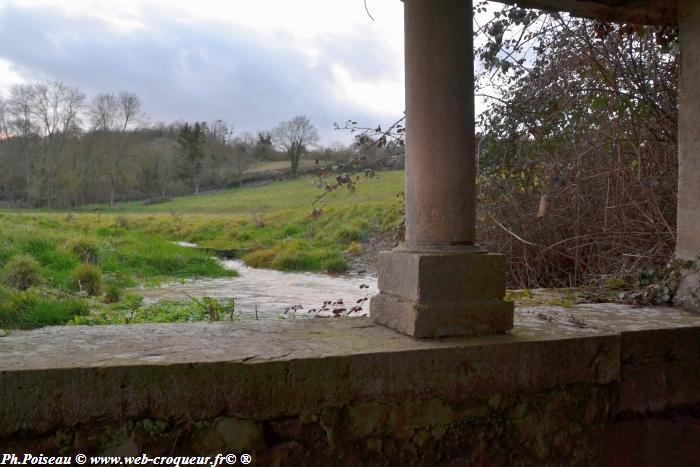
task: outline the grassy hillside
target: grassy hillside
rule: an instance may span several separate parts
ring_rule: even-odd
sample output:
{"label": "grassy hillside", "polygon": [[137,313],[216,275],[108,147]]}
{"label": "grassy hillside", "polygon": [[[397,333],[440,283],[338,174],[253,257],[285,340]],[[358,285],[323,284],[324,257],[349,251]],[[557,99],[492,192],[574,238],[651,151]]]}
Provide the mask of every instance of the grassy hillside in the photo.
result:
{"label": "grassy hillside", "polygon": [[[285,210],[291,210],[310,213],[313,200],[322,192],[314,183],[314,178],[306,177],[298,180],[279,182],[256,187],[245,187],[208,194],[194,195],[177,198],[169,202],[151,205],[144,205],[140,202],[124,203],[116,206],[116,212],[167,212],[210,214],[241,214],[266,213]],[[360,204],[383,202],[395,197],[397,193],[403,191],[404,171],[379,172],[376,177],[363,181],[362,188],[353,193],[343,190],[334,195],[331,206],[338,208]]]}
{"label": "grassy hillside", "polygon": [[249,188],[241,188],[213,194],[183,197],[166,203],[145,206],[134,203],[119,205],[116,211],[130,220],[134,228],[144,232],[165,235],[170,239],[194,242],[203,247],[230,252],[241,257],[252,266],[286,270],[343,272],[347,266],[345,253],[358,254],[361,249],[360,243],[375,234],[387,234],[401,222],[403,209],[403,199],[397,195],[403,191],[403,172],[382,172],[376,177],[364,180],[355,192],[351,193],[344,189],[335,192],[319,217],[312,216],[312,203],[322,191],[308,178]]}

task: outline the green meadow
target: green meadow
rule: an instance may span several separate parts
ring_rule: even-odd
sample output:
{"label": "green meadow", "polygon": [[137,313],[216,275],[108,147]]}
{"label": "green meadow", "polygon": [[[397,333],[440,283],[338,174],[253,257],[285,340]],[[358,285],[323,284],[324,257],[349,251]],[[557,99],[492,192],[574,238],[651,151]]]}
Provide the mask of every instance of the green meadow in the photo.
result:
{"label": "green meadow", "polygon": [[149,234],[162,235],[170,239],[193,242],[204,248],[226,252],[241,258],[251,266],[290,271],[311,271],[342,272],[347,269],[346,253],[357,253],[358,245],[375,234],[386,234],[399,225],[403,215],[403,192],[404,175],[402,171],[378,172],[376,177],[362,180],[354,193],[342,188],[327,195],[327,202],[320,215],[312,216],[313,202],[324,191],[315,185],[313,177],[261,186],[179,198],[166,203],[145,206],[137,203],[127,203],[116,206],[116,218],[127,219],[135,230]]}
{"label": "green meadow", "polygon": [[[284,211],[291,211],[307,214],[312,211],[312,203],[323,191],[315,183],[315,177],[306,177],[295,180],[278,182],[256,187],[245,187],[212,193],[181,197],[165,203],[146,205],[139,202],[117,204],[114,212],[165,213],[177,212],[179,213],[229,215],[240,215],[249,216],[256,213],[270,213]],[[376,177],[360,180],[361,184],[353,194],[344,189],[333,193],[329,207],[342,208],[375,203],[383,204],[391,200],[404,189],[404,171],[384,171],[376,173]]]}
{"label": "green meadow", "polygon": [[140,285],[154,285],[166,281],[234,275],[235,271],[226,270],[206,251],[179,246],[178,241],[193,242],[206,249],[223,251],[241,258],[251,266],[291,271],[316,271],[341,272],[347,270],[347,256],[362,253],[362,243],[377,235],[388,234],[400,224],[403,212],[403,172],[379,172],[376,177],[363,180],[354,193],[342,189],[327,195],[328,201],[320,215],[312,215],[314,200],[323,192],[310,178],[185,197],[159,204],[126,203],[117,205],[113,211],[101,205],[73,213],[25,210],[0,210],[0,329],[25,328],[65,323],[94,324],[211,320],[234,316],[231,303],[197,302],[163,302],[148,304],[128,289]]}

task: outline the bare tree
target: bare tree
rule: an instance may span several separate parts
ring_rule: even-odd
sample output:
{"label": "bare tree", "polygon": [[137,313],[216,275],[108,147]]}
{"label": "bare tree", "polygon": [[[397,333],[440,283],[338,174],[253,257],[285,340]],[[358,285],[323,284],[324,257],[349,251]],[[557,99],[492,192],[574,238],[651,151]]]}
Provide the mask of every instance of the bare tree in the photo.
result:
{"label": "bare tree", "polygon": [[232,139],[227,143],[225,156],[223,163],[228,170],[232,178],[236,180],[238,186],[240,187],[242,183],[242,174],[246,171],[258,160],[258,153],[255,138],[249,134],[244,134],[239,137]]}
{"label": "bare tree", "polygon": [[101,140],[102,154],[106,164],[102,168],[102,175],[107,180],[109,187],[109,199],[110,207],[113,207],[117,188],[126,184],[129,176],[128,161],[134,138],[128,138],[129,134],[144,122],[145,117],[141,109],[141,100],[134,94],[123,90],[117,95],[107,93],[97,95],[93,101],[90,111],[91,127]]}
{"label": "bare tree", "polygon": [[223,178],[221,169],[227,156],[228,146],[233,137],[234,127],[221,119],[218,119],[208,124],[205,128],[206,132],[203,146],[205,154],[204,167],[204,172],[207,173],[208,182],[213,185]]}
{"label": "bare tree", "polygon": [[106,93],[100,93],[93,100],[89,110],[90,122],[92,131],[109,132],[113,131],[115,127],[116,116],[118,107],[116,96],[114,94]]}
{"label": "bare tree", "polygon": [[7,120],[7,103],[5,99],[0,94],[0,140],[6,140],[9,136],[9,132]]}
{"label": "bare tree", "polygon": [[31,85],[18,85],[13,87],[6,105],[6,121],[9,134],[7,143],[9,146],[8,157],[16,161],[20,161],[22,176],[22,185],[14,187],[14,191],[23,191],[23,197],[29,201],[31,197],[30,189],[33,184],[35,160],[35,154],[32,147],[38,138],[38,132],[32,118],[31,105],[32,100]]}
{"label": "bare tree", "polygon": [[33,99],[33,107],[32,111],[38,120],[43,136],[50,139],[60,135],[62,144],[71,130],[77,128],[80,124],[79,113],[82,107],[85,97],[76,87],[68,86],[61,82],[47,82],[30,85]]}
{"label": "bare tree", "polygon": [[314,145],[319,139],[318,132],[307,116],[295,116],[291,120],[281,122],[272,132],[273,140],[278,146],[286,151],[290,159],[291,167],[291,174],[293,178],[297,178],[300,157],[306,149]]}
{"label": "bare tree", "polygon": [[80,132],[80,114],[85,97],[78,89],[57,81],[16,86],[11,94],[14,101],[16,122],[21,134],[31,137],[38,136],[40,145],[39,158],[31,169],[32,173],[32,185],[29,189],[31,199],[50,205],[56,200],[58,182],[56,175],[67,143],[72,137]]}
{"label": "bare tree", "polygon": [[4,98],[0,95],[0,183],[4,196],[10,203],[14,203],[14,199],[16,187],[16,182],[15,177],[17,174],[15,167],[17,164],[17,160],[8,156],[10,145],[8,140],[10,136],[7,118],[7,103]]}

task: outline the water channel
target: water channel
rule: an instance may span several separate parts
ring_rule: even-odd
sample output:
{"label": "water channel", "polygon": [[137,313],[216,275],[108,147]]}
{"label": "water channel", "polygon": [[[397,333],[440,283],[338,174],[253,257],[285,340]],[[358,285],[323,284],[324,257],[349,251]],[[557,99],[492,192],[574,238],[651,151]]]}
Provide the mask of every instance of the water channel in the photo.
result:
{"label": "water channel", "polygon": [[[193,297],[235,298],[236,312],[247,318],[255,318],[257,312],[258,319],[268,319],[273,318],[298,319],[314,316],[309,310],[320,309],[325,301],[334,301],[342,300],[343,304],[330,306],[335,309],[343,307],[349,309],[354,306],[362,306],[362,310],[352,314],[358,316],[368,313],[369,307],[368,301],[358,304],[358,300],[378,293],[376,278],[369,275],[327,274],[300,272],[284,272],[266,269],[251,268],[239,260],[221,260],[224,267],[234,269],[239,272],[239,276],[168,283],[158,287],[138,289],[147,302],[167,299],[174,300],[189,300],[188,294]],[[302,306],[294,310],[293,306]]]}

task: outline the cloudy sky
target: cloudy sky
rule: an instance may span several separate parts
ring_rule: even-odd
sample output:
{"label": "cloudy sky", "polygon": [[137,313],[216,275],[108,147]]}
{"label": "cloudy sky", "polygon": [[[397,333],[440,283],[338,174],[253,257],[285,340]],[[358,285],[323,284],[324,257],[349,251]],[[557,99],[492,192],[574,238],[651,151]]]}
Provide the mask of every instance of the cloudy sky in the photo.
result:
{"label": "cloudy sky", "polygon": [[90,98],[98,92],[132,91],[139,95],[152,121],[224,119],[235,126],[237,132],[267,129],[297,114],[308,114],[320,131],[324,143],[347,142],[350,136],[332,130],[332,122],[353,119],[373,125],[394,120],[403,113],[403,34],[402,3],[398,0],[367,0],[374,22],[367,14],[362,0],[169,0],[0,0],[0,93],[6,95],[13,84],[39,80],[58,80],[78,86]]}

